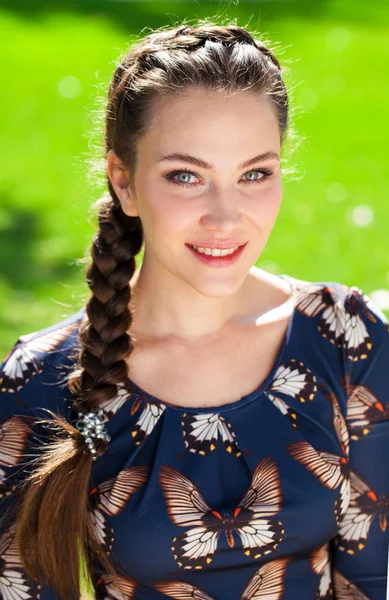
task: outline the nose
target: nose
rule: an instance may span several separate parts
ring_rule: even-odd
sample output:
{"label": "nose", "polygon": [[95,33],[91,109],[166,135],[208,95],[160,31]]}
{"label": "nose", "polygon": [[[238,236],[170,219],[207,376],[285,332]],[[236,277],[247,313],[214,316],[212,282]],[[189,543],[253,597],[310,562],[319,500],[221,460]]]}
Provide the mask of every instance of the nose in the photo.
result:
{"label": "nose", "polygon": [[236,196],[225,194],[214,194],[209,198],[209,202],[207,205],[207,209],[201,218],[201,223],[204,228],[208,230],[220,230],[229,231],[237,229],[241,222],[241,214],[239,206],[239,201]]}

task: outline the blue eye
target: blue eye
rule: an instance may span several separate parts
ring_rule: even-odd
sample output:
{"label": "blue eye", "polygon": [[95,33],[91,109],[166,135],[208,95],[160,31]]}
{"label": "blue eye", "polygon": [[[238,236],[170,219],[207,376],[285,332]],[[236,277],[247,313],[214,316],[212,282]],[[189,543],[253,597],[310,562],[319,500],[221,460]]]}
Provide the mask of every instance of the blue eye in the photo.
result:
{"label": "blue eye", "polygon": [[[197,187],[200,183],[196,183],[180,182],[173,178],[183,173],[187,175],[192,175],[196,178],[196,174],[188,169],[184,168],[169,173],[164,176],[167,180],[176,185],[187,187]],[[274,173],[267,169],[255,169],[245,172],[244,175],[252,173],[262,173],[263,177],[255,179],[247,180],[243,180],[243,183],[248,184],[258,183],[260,184],[267,180]]]}
{"label": "blue eye", "polygon": [[[189,183],[189,179],[191,175],[195,176],[196,175],[189,170],[185,169],[184,169],[180,171],[174,171],[166,176],[168,180],[172,182],[173,184],[182,185],[188,185]],[[174,177],[179,176],[182,174],[184,173],[188,180],[185,182],[175,180]],[[198,183],[196,183],[192,185],[198,185]]]}

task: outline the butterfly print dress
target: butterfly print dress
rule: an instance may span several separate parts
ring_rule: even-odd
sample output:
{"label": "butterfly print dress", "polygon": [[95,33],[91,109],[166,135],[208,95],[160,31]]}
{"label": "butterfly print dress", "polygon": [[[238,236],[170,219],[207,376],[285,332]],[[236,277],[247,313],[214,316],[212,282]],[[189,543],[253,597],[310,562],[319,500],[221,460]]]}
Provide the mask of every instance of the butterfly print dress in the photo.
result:
{"label": "butterfly print dress", "polygon": [[[99,542],[112,559],[118,574],[112,578],[101,573],[93,582],[97,598],[131,600],[382,600],[386,599],[389,521],[389,332],[387,318],[361,289],[336,282],[309,282],[281,274],[293,287],[293,311],[281,350],[266,380],[255,390],[227,405],[199,407],[171,404],[144,391],[129,379],[119,385],[115,398],[101,406],[107,415],[107,428],[111,439],[104,454],[93,463],[90,487],[90,519]],[[48,416],[42,409],[55,411],[74,424],[78,418],[65,380],[79,347],[78,329],[86,311],[84,306],[78,312],[45,329],[20,336],[0,366],[0,514],[13,502],[17,487],[32,467],[30,460],[42,447],[41,442],[48,433],[39,420]],[[54,590],[30,578],[19,559],[13,524],[0,526],[0,598],[7,600],[58,600]]]}

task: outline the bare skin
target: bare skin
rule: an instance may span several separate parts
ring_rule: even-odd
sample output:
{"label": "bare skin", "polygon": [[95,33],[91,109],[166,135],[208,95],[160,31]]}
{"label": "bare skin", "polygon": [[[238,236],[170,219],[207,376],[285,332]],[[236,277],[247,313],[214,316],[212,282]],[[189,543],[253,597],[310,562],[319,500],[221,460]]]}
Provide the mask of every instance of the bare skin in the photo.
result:
{"label": "bare skin", "polygon": [[[111,150],[107,158],[107,171],[126,215],[140,215],[145,235],[144,260],[130,282],[132,293],[130,308],[133,318],[130,330],[135,348],[127,360],[129,377],[141,388],[168,403],[188,407],[220,406],[237,400],[259,387],[271,371],[284,339],[293,308],[289,283],[255,266],[276,221],[282,198],[279,129],[273,110],[263,98],[248,91],[232,98],[216,92],[191,89],[156,107],[156,118],[151,120],[148,131],[138,143],[138,165],[135,173],[130,173]],[[187,247],[188,242],[200,246],[202,241],[227,239],[247,244],[239,260],[229,267],[217,268],[202,264]],[[187,163],[180,159],[159,161],[161,157],[176,152],[197,157],[213,165],[213,169]],[[268,151],[275,153],[276,157],[261,159],[244,168],[237,168],[240,163]],[[175,170],[174,181],[184,184],[178,186],[165,178]],[[273,171],[266,181],[261,169]],[[183,168],[190,169],[191,173],[182,172]]]}
{"label": "bare skin", "polygon": [[[275,281],[272,276],[254,267],[253,272],[259,272],[248,276],[253,279],[260,278],[252,282],[258,309],[245,313],[245,323],[229,325],[211,341],[210,337],[205,341],[198,340],[195,345],[184,341],[149,339],[141,338],[135,342],[129,361],[129,377],[141,388],[165,402],[179,406],[195,407],[218,406],[231,403],[259,388],[271,371],[282,345],[291,316],[293,305],[289,283],[282,280]],[[268,307],[263,307],[264,285],[268,287]],[[268,284],[263,282],[268,277]]]}

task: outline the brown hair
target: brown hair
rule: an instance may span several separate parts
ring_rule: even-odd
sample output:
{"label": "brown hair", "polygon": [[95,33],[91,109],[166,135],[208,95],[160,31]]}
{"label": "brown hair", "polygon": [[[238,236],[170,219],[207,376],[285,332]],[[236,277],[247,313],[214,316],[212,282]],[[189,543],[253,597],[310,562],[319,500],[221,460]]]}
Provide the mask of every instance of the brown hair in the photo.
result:
{"label": "brown hair", "polygon": [[[137,142],[145,131],[158,101],[189,85],[212,90],[225,90],[231,93],[249,90],[265,95],[273,108],[279,124],[280,138],[282,144],[288,124],[288,96],[278,60],[266,45],[243,28],[234,24],[222,25],[202,21],[196,26],[185,25],[154,31],[136,43],[118,63],[109,87],[105,117],[104,156],[112,149],[133,174],[137,164]],[[67,421],[53,414],[53,424],[64,435],[47,444],[28,479],[17,518],[19,552],[27,572],[41,583],[51,585],[63,600],[80,596],[80,551],[92,579],[98,574],[113,578],[116,572],[112,562],[95,537],[91,521],[88,495],[91,478],[92,457],[80,432]],[[129,376],[126,361],[133,348],[132,339],[128,332],[132,321],[129,305],[131,294],[130,281],[136,268],[135,257],[143,246],[143,232],[140,218],[126,215],[107,175],[108,192],[99,203],[99,227],[91,247],[91,261],[87,269],[86,278],[91,291],[86,307],[86,319],[80,323],[77,360],[68,376],[67,385],[76,399],[76,409],[83,412],[96,411],[100,405],[117,396],[118,386]],[[98,454],[103,453],[107,443],[99,441]]]}

